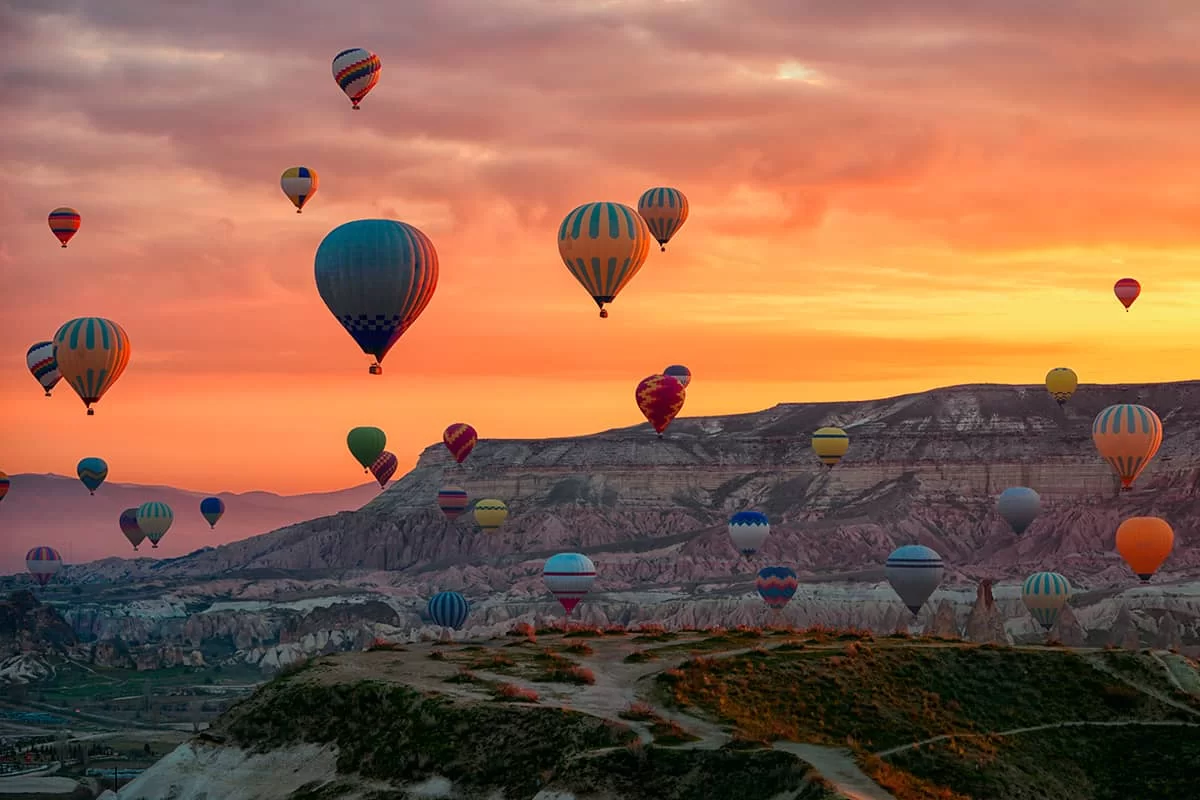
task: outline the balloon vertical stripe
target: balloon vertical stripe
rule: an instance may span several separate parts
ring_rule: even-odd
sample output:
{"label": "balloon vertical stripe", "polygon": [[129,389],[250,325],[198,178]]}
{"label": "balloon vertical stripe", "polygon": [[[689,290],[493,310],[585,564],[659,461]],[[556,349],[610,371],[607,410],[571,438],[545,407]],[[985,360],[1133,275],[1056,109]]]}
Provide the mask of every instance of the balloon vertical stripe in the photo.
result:
{"label": "balloon vertical stripe", "polygon": [[461,593],[450,591],[443,591],[434,595],[428,602],[426,610],[431,619],[439,626],[451,628],[457,630],[461,629],[469,616],[470,608],[469,602]]}

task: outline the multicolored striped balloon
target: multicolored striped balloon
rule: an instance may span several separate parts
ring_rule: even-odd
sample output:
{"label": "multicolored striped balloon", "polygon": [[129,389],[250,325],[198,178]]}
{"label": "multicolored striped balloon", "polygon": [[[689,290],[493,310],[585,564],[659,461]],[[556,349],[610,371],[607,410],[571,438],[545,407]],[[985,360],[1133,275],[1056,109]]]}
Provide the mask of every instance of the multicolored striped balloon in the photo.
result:
{"label": "multicolored striped balloon", "polygon": [[381,73],[381,61],[376,54],[361,48],[351,48],[340,52],[334,58],[332,64],[332,74],[338,85],[351,101],[353,110],[358,110],[360,101],[378,84]]}
{"label": "multicolored striped balloon", "polygon": [[121,514],[119,518],[119,526],[123,534],[131,544],[136,552],[141,542],[146,539],[146,535],[141,530],[137,521],[137,516],[138,508],[126,508]]}
{"label": "multicolored striped balloon", "polygon": [[138,527],[152,543],[152,548],[156,548],[173,523],[173,511],[165,502],[145,502],[137,508],[136,519]]}
{"label": "multicolored striped balloon", "polygon": [[121,376],[130,360],[131,348],[129,338],[121,326],[110,320],[97,317],[85,317],[70,320],[59,328],[54,337],[54,355],[62,376],[84,402],[88,415],[94,415],[92,405],[98,402]]}
{"label": "multicolored striped balloon", "polygon": [[768,607],[777,610],[784,608],[796,593],[798,585],[798,577],[796,572],[790,568],[781,566],[769,566],[763,568],[759,571],[755,582],[756,590]]}
{"label": "multicolored striped balloon", "polygon": [[81,218],[78,211],[69,207],[59,207],[50,212],[48,219],[49,227],[56,238],[60,241],[62,248],[66,248],[68,243],[80,228],[81,224]]}
{"label": "multicolored striped balloon", "polygon": [[391,220],[372,219],[351,221],[335,228],[321,242],[315,255],[315,278],[320,297],[364,353],[375,358],[369,370],[371,374],[382,374],[381,362],[393,346],[417,319],[432,299],[438,283],[438,256],[433,244],[423,232],[408,224]]}
{"label": "multicolored striped balloon", "polygon": [[387,483],[395,473],[398,466],[398,459],[394,454],[388,451],[383,451],[373,463],[370,468],[371,472],[379,483],[381,488],[385,487]]}
{"label": "multicolored striped balloon", "polygon": [[226,509],[225,502],[218,497],[212,496],[203,499],[200,504],[200,511],[205,520],[210,524],[210,529],[215,529],[215,525],[223,515]]}
{"label": "multicolored striped balloon", "polygon": [[469,602],[462,594],[452,591],[442,591],[431,597],[427,605],[427,613],[436,625],[457,630],[461,629],[469,616],[470,606]]}
{"label": "multicolored striped balloon", "polygon": [[28,551],[26,557],[27,569],[39,585],[43,587],[60,571],[63,565],[61,555],[53,548],[46,546],[39,546]]}
{"label": "multicolored striped balloon", "polygon": [[103,483],[108,474],[108,465],[103,459],[95,457],[88,457],[79,461],[77,465],[77,474],[80,480],[93,496],[96,490]]}
{"label": "multicolored striped balloon", "polygon": [[642,217],[630,207],[619,203],[595,202],[577,207],[564,218],[558,233],[559,252],[567,268],[592,297],[600,309],[600,318],[607,318],[606,302],[610,304],[641,268],[647,257],[651,233]]}
{"label": "multicolored striped balloon", "polygon": [[683,407],[686,397],[686,391],[682,383],[675,378],[661,374],[649,376],[640,381],[635,392],[635,399],[639,408],[661,438],[666,429]]}
{"label": "multicolored striped balloon", "polygon": [[689,210],[687,198],[677,189],[666,187],[655,187],[645,191],[640,198],[638,204],[638,212],[646,222],[649,229],[665,253],[665,245],[678,231],[687,219]]}
{"label": "multicolored striped balloon", "polygon": [[1112,467],[1120,479],[1123,491],[1130,490],[1134,482],[1156,454],[1162,442],[1163,432],[1162,422],[1155,412],[1147,407],[1136,404],[1114,404],[1102,410],[1094,420],[1092,432],[1094,442],[1100,454]]}
{"label": "multicolored striped balloon", "polygon": [[484,533],[489,533],[495,531],[503,525],[509,513],[507,505],[501,500],[489,498],[476,501],[474,509],[474,519]]}
{"label": "multicolored striped balloon", "polygon": [[1029,576],[1023,584],[1021,596],[1025,605],[1037,622],[1047,631],[1051,629],[1059,616],[1061,609],[1068,603],[1072,591],[1068,580],[1060,574],[1053,572],[1038,572]]}
{"label": "multicolored striped balloon", "polygon": [[282,190],[295,206],[297,215],[301,213],[304,206],[318,190],[319,184],[319,178],[316,171],[304,166],[287,168],[282,174],[280,181]]}
{"label": "multicolored striped balloon", "polygon": [[453,521],[463,514],[469,505],[468,493],[464,488],[456,486],[444,486],[438,491],[437,500],[439,507],[448,520]]}
{"label": "multicolored striped balloon", "polygon": [[35,342],[27,351],[27,366],[31,373],[43,388],[46,397],[50,397],[52,390],[62,377],[54,353],[55,347],[52,341]]}
{"label": "multicolored striped balloon", "polygon": [[453,423],[444,430],[443,440],[447,448],[455,459],[460,464],[470,455],[478,441],[477,431],[472,426],[466,423]]}
{"label": "multicolored striped balloon", "polygon": [[596,577],[595,564],[585,555],[577,553],[560,553],[548,558],[543,567],[543,577],[547,587],[569,615],[578,604],[590,592]]}
{"label": "multicolored striped balloon", "polygon": [[843,429],[836,427],[823,427],[818,429],[812,434],[811,445],[813,450],[823,464],[831,469],[838,463],[848,450],[850,441],[848,435]]}

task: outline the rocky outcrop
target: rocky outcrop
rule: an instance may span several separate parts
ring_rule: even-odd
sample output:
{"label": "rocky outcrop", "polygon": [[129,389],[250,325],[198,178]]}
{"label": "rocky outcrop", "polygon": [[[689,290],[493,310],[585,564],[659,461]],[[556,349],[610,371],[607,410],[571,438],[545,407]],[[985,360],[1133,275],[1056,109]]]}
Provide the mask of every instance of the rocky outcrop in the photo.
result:
{"label": "rocky outcrop", "polygon": [[965,638],[970,641],[981,643],[1009,644],[1010,640],[1005,629],[1004,619],[997,607],[992,591],[992,581],[983,579],[978,586],[976,600],[967,619],[965,627]]}
{"label": "rocky outcrop", "polygon": [[1069,647],[1085,647],[1087,638],[1086,633],[1073,612],[1072,608],[1068,605],[1061,610],[1057,619],[1049,634],[1049,638]]}
{"label": "rocky outcrop", "polygon": [[77,638],[71,627],[53,607],[41,603],[31,591],[21,590],[12,593],[7,600],[0,601],[0,659],[24,653],[65,653],[77,644]]}
{"label": "rocky outcrop", "polygon": [[925,633],[929,635],[950,638],[959,638],[960,632],[954,607],[948,599],[943,599],[939,604],[931,622]]}

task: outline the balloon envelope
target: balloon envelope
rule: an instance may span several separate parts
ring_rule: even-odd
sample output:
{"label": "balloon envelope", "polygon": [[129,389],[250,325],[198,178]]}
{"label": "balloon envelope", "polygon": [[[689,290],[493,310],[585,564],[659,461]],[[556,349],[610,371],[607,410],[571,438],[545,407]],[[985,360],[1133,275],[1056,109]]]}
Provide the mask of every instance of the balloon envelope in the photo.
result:
{"label": "balloon envelope", "polygon": [[771,608],[778,610],[786,606],[796,592],[798,584],[798,576],[791,568],[780,566],[768,566],[760,570],[756,578],[756,590],[765,603]]}
{"label": "balloon envelope", "polygon": [[11,485],[11,481],[6,473],[0,471],[0,501],[7,495]]}
{"label": "balloon envelope", "polygon": [[111,320],[96,317],[75,318],[62,325],[53,337],[55,358],[62,376],[81,398],[90,416],[94,413],[92,408],[120,377],[128,364],[131,352],[129,339],[122,327]]}
{"label": "balloon envelope", "polygon": [[1072,369],[1065,367],[1059,367],[1051,370],[1046,374],[1045,384],[1048,391],[1060,406],[1069,400],[1078,387],[1078,379],[1076,374]]}
{"label": "balloon envelope", "polygon": [[282,190],[294,205],[299,214],[305,205],[317,191],[319,186],[319,178],[317,172],[307,167],[300,166],[286,169],[282,174],[280,181]]}
{"label": "balloon envelope", "polygon": [[650,231],[642,217],[631,208],[620,203],[596,202],[578,206],[564,218],[558,233],[559,254],[567,268],[598,305],[601,317],[608,317],[604,305],[611,302],[640,270],[647,256],[651,237]]}
{"label": "balloon envelope", "polygon": [[1064,576],[1053,572],[1038,572],[1029,576],[1022,585],[1022,599],[1025,605],[1037,622],[1047,631],[1052,628],[1061,610],[1067,603],[1071,595],[1071,586]]}
{"label": "balloon envelope", "polygon": [[739,511],[731,517],[728,524],[728,531],[735,547],[742,555],[749,556],[754,554],[760,549],[770,533],[770,526],[768,517],[760,512],[754,511]]}
{"label": "balloon envelope", "polygon": [[27,569],[39,585],[44,587],[50,580],[62,567],[62,557],[54,548],[44,546],[33,548],[27,552],[26,559]]}
{"label": "balloon envelope", "polygon": [[370,470],[379,483],[381,487],[384,487],[394,474],[398,465],[398,459],[392,452],[384,451],[371,465]]}
{"label": "balloon envelope", "polygon": [[569,614],[587,594],[594,583],[596,575],[595,565],[587,556],[577,553],[559,553],[546,560],[543,570],[543,578],[547,587]]}
{"label": "balloon envelope", "polygon": [[683,365],[671,365],[666,368],[662,374],[676,379],[686,388],[690,383],[692,376],[690,369]]}
{"label": "balloon envelope", "polygon": [[1115,283],[1113,291],[1117,298],[1125,308],[1128,313],[1130,307],[1140,294],[1141,288],[1139,282],[1132,278],[1122,278]]}
{"label": "balloon envelope", "polygon": [[202,500],[200,504],[200,511],[205,520],[210,524],[210,528],[215,528],[215,525],[225,512],[225,503],[219,497],[207,497]]}
{"label": "balloon envelope", "polygon": [[48,224],[53,234],[60,242],[62,247],[66,248],[67,244],[79,229],[81,225],[81,217],[78,211],[69,207],[59,207],[50,212],[48,216]]}
{"label": "balloon envelope", "polygon": [[474,518],[483,532],[492,532],[502,526],[509,513],[506,504],[502,501],[490,498],[477,501],[474,510]]}
{"label": "balloon envelope", "polygon": [[454,486],[444,486],[439,491],[437,497],[438,506],[446,517],[452,521],[456,519],[466,510],[469,505],[468,493],[462,487]]}
{"label": "balloon envelope", "polygon": [[1101,456],[1107,460],[1120,478],[1123,490],[1128,490],[1157,453],[1162,441],[1163,430],[1161,421],[1154,411],[1145,406],[1134,404],[1116,404],[1103,409],[1094,420],[1092,432],[1094,443]]}
{"label": "balloon envelope", "polygon": [[477,433],[473,426],[466,423],[453,423],[446,428],[443,435],[444,444],[458,463],[462,463],[471,453],[478,441]]}
{"label": "balloon envelope", "polygon": [[885,575],[894,590],[906,606],[915,616],[923,605],[940,584],[944,573],[944,565],[940,556],[930,548],[920,545],[906,545],[897,549],[888,557],[885,567]]}
{"label": "balloon envelope", "polygon": [[386,448],[387,438],[385,433],[377,427],[356,427],[349,431],[347,438],[347,446],[354,457],[366,471]]}
{"label": "balloon envelope", "polygon": [[843,429],[836,427],[821,427],[812,434],[811,447],[822,463],[829,467],[835,466],[846,453],[850,442],[848,435]]}
{"label": "balloon envelope", "polygon": [[136,514],[136,520],[139,528],[152,543],[152,548],[156,548],[173,523],[173,510],[165,503],[152,501],[141,504],[138,508]]}
{"label": "balloon envelope", "polygon": [[1002,492],[997,499],[997,510],[1000,516],[1008,523],[1015,534],[1020,535],[1028,528],[1040,513],[1040,495],[1035,491],[1027,487],[1010,487]]}
{"label": "balloon envelope", "polygon": [[1144,583],[1149,581],[1169,555],[1173,547],[1174,539],[1173,529],[1166,521],[1158,517],[1133,517],[1122,522],[1116,533],[1116,549],[1133,571]]}
{"label": "balloon envelope", "polygon": [[123,534],[131,544],[136,552],[140,543],[146,539],[146,535],[141,530],[137,521],[137,507],[125,509],[121,514],[119,518],[119,526]]}
{"label": "balloon envelope", "polygon": [[35,342],[27,351],[27,367],[44,390],[45,396],[51,396],[51,391],[61,378],[54,352],[55,347],[52,341]]}
{"label": "balloon envelope", "polygon": [[646,377],[638,385],[635,392],[635,399],[644,416],[652,425],[660,437],[682,408],[686,398],[686,390],[681,382],[672,377],[659,374]]}
{"label": "balloon envelope", "polygon": [[437,625],[458,630],[462,628],[469,615],[470,605],[466,598],[460,593],[451,591],[443,591],[434,595],[427,604],[427,612],[430,617]]}
{"label": "balloon envelope", "polygon": [[689,207],[686,196],[677,189],[666,187],[656,187],[646,190],[638,200],[638,213],[642,217],[651,233],[665,252],[665,245],[680,229],[688,217]]}
{"label": "balloon envelope", "polygon": [[363,48],[350,48],[337,53],[332,62],[332,74],[338,85],[351,101],[353,109],[358,109],[361,101],[377,84],[381,75],[381,61],[377,55]]}
{"label": "balloon envelope", "polygon": [[96,457],[88,457],[79,461],[77,465],[77,474],[80,480],[92,495],[108,476],[108,465],[104,460]]}

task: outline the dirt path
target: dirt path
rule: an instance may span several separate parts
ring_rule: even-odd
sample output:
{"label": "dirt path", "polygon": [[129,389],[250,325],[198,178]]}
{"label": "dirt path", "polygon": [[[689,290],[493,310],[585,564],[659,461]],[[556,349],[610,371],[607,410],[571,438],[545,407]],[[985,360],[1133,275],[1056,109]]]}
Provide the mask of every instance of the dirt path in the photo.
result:
{"label": "dirt path", "polygon": [[994,732],[945,734],[933,737],[920,741],[876,752],[875,756],[884,757],[917,748],[927,744],[954,738],[980,738],[992,736],[1007,736],[1056,728],[1093,726],[1098,727],[1119,727],[1135,725],[1156,727],[1183,727],[1200,728],[1200,724],[1175,720],[1158,721],[1142,720],[1119,720],[1117,721],[1067,721]]}
{"label": "dirt path", "polygon": [[[1200,718],[1200,710],[1174,699],[1154,688],[1126,676],[1114,670],[1097,658],[1084,658],[1092,667],[1159,701],[1164,704],[1189,713]],[[1167,671],[1173,682],[1178,686],[1178,681]]]}
{"label": "dirt path", "polygon": [[834,786],[835,790],[849,800],[895,800],[894,796],[878,785],[860,769],[853,759],[853,755],[850,750],[786,741],[777,741],[771,746],[775,750],[787,752],[808,763],[826,780]]}

